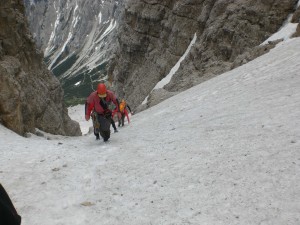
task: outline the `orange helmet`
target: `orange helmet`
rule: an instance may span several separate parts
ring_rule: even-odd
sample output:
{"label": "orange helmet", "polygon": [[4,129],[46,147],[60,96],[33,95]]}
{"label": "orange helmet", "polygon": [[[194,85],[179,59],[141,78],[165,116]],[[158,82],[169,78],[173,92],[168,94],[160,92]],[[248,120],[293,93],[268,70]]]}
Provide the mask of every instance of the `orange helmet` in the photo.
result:
{"label": "orange helmet", "polygon": [[97,92],[99,97],[106,97],[106,88],[105,84],[101,83],[99,84],[98,84],[97,88]]}

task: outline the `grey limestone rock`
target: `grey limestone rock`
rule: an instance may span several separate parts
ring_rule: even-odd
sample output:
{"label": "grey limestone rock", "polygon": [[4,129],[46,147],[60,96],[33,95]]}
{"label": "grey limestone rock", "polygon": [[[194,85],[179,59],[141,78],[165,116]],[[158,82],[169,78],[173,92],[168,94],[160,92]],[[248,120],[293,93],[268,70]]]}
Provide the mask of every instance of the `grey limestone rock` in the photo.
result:
{"label": "grey limestone rock", "polygon": [[42,61],[42,56],[37,50],[27,26],[26,20],[24,16],[24,6],[22,0],[7,0],[1,2],[0,9],[0,106],[0,120],[3,125],[21,135],[25,135],[28,132],[34,133],[35,127],[49,133],[73,136],[77,136],[81,135],[79,124],[69,118],[63,99],[63,91],[58,80],[47,69]]}
{"label": "grey limestone rock", "polygon": [[[166,76],[186,50],[196,33],[197,39],[186,57],[181,63],[179,68],[168,84],[163,87],[164,91],[160,91],[165,96],[171,96],[175,93],[180,92],[244,63],[267,51],[265,47],[253,50],[280,28],[289,14],[293,12],[298,1],[294,0],[251,1],[247,0],[190,0],[186,1],[174,0],[151,0],[135,1],[126,1],[124,12],[124,17],[118,31],[118,46],[116,56],[110,63],[109,75],[118,94],[125,97],[133,108],[138,107],[148,95],[157,95],[150,92],[158,82]],[[162,99],[159,93],[157,100],[152,99],[150,106]],[[144,105],[138,108],[145,108]]]}

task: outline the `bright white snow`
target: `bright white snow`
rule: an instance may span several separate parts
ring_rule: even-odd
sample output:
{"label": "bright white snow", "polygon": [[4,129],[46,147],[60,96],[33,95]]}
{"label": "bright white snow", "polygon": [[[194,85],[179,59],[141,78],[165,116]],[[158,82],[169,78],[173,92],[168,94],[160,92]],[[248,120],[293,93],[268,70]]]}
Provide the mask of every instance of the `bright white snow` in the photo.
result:
{"label": "bright white snow", "polygon": [[269,38],[265,41],[264,40],[263,45],[268,43],[270,41],[275,41],[281,39],[286,40],[292,36],[296,31],[296,30],[298,23],[287,23],[285,26],[276,33]]}
{"label": "bright white snow", "polygon": [[76,86],[77,86],[82,82],[80,81],[79,81],[74,84]]}
{"label": "bright white snow", "polygon": [[[177,71],[179,68],[181,63],[186,57],[190,51],[191,47],[195,44],[197,37],[196,33],[195,33],[193,38],[185,52],[177,62],[167,75],[160,81],[159,81],[150,93],[155,89],[163,88],[166,85],[170,82],[173,76]],[[149,94],[144,100],[142,103],[142,104],[146,104],[148,100],[149,96]]]}
{"label": "bright white snow", "polygon": [[[291,23],[292,17],[293,16],[291,13],[281,28],[275,33],[266,40],[260,45],[263,45],[268,44],[269,41],[275,41],[281,39],[286,40],[290,38],[296,31],[298,23]],[[300,2],[299,0],[298,4]]]}
{"label": "bright white snow", "polygon": [[110,24],[107,28],[103,33],[99,39],[100,40],[96,40],[98,41],[101,40],[113,30],[116,26],[117,23],[114,19],[110,21]]}
{"label": "bright white snow", "polygon": [[[74,11],[73,10],[73,15],[72,24],[71,24],[67,39],[66,40],[62,46],[59,52],[57,52],[54,56],[50,57],[52,58],[51,62],[48,67],[48,69],[54,69],[52,68],[55,63],[56,63],[58,59],[65,50],[65,49],[69,43],[73,36],[74,29],[76,26],[79,20],[79,16],[77,15],[76,14],[78,10],[78,3],[76,0],[76,5]],[[46,53],[47,51],[48,47],[45,51]],[[54,33],[52,32],[52,34],[56,34]],[[48,52],[52,52],[50,51],[48,50]],[[56,25],[55,26],[56,28]]]}
{"label": "bright white snow", "polygon": [[190,51],[191,47],[193,46],[196,41],[197,37],[196,33],[195,33],[193,38],[187,49],[184,54],[178,61],[172,69],[170,70],[169,74],[165,77],[159,82],[158,82],[154,88],[155,89],[164,88],[162,87],[169,83],[174,74],[176,73],[179,68],[181,63],[186,57]]}
{"label": "bright white snow", "polygon": [[100,11],[98,15],[99,23],[100,24],[101,24],[102,18],[102,12]]}
{"label": "bright white snow", "polygon": [[[106,53],[98,50],[99,49],[107,43],[103,43],[103,39],[115,29],[118,23],[114,20],[112,20],[109,25],[108,27],[102,26],[99,30],[103,29],[103,33],[101,30],[102,35],[98,38],[98,35],[97,35],[99,31],[98,22],[93,23],[93,28],[89,35],[87,35],[87,38],[81,52],[80,56],[72,66],[69,70],[70,72],[71,73],[67,73],[63,76],[70,76],[70,74],[75,74],[83,69],[84,69],[88,68],[90,71],[94,69],[102,63],[105,61],[99,63],[99,59]],[[85,61],[87,63],[82,63]],[[97,45],[95,48],[95,44]],[[82,64],[81,66],[79,65]]]}
{"label": "bright white snow", "polygon": [[[300,38],[282,43],[268,53],[243,66],[207,81],[167,100],[145,111],[131,117],[132,122],[121,129],[119,133],[113,133],[109,142],[96,141],[93,134],[77,137],[47,136],[50,140],[40,137],[23,138],[0,126],[0,181],[7,190],[23,220],[22,225],[100,225],[193,224],[225,224],[249,224],[296,225],[300,223],[300,76]],[[85,134],[91,122],[84,122],[83,106],[70,108],[70,115],[80,122]]]}
{"label": "bright white snow", "polygon": [[49,39],[47,47],[44,52],[45,57],[46,56],[51,53],[51,52],[54,48],[53,44],[52,46],[52,42],[54,39],[56,34],[56,30],[59,23],[59,20],[61,12],[57,11],[59,10],[59,6],[57,10],[56,6],[54,1],[53,3],[53,6],[56,11],[57,15],[56,20],[54,25],[54,29],[53,27],[52,32]]}

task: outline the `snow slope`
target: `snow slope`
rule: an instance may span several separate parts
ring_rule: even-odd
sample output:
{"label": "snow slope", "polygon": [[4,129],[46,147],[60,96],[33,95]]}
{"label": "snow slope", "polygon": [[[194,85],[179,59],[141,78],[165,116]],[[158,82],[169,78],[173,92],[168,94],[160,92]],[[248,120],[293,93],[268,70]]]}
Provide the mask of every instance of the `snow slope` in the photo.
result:
{"label": "snow slope", "polygon": [[[1,126],[0,131],[0,181],[7,190],[23,220],[23,225],[91,225],[97,224],[121,225],[192,224],[233,225],[250,224],[295,225],[300,224],[300,51],[300,38],[281,43],[267,54],[243,66],[214,78],[190,89],[132,117],[132,122],[112,135],[109,143],[96,141],[92,133],[78,138],[53,136],[46,138],[34,136],[27,138],[20,137]],[[70,110],[71,116],[80,120],[84,134],[91,123],[83,121],[83,105]]]}

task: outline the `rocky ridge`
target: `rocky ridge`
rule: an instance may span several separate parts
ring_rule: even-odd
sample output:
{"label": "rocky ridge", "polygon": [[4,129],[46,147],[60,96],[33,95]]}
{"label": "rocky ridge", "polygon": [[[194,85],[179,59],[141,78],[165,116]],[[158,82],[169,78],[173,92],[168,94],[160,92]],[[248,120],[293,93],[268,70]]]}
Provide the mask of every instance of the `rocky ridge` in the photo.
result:
{"label": "rocky ridge", "polygon": [[1,2],[0,9],[0,105],[0,123],[19,134],[23,135],[27,132],[35,133],[35,127],[49,133],[62,135],[77,136],[81,135],[79,124],[69,118],[63,99],[63,91],[58,80],[47,69],[42,60],[43,58],[42,54],[37,51],[32,37],[27,27],[24,5],[22,0],[7,0]]}
{"label": "rocky ridge", "polygon": [[[275,0],[269,1],[225,0],[190,0],[186,1],[172,0],[143,0],[141,1],[128,1],[125,6],[123,19],[118,32],[118,48],[114,58],[110,63],[108,73],[119,96],[125,97],[134,108],[144,109],[193,86],[224,72],[232,69],[266,52],[276,44],[274,43],[264,46],[258,46],[279,29],[289,14],[295,11],[297,0]],[[153,91],[149,97],[147,104],[140,105],[158,82],[166,76],[186,50],[195,34],[197,38],[195,43],[168,84],[161,89]]]}

